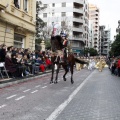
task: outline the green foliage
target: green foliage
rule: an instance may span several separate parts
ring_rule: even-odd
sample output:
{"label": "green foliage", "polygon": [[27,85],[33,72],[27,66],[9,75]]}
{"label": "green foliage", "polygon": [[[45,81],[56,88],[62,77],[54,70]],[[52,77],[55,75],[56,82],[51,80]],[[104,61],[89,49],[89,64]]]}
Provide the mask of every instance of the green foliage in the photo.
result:
{"label": "green foliage", "polygon": [[50,40],[45,40],[45,47],[46,49],[50,49],[51,47],[51,45]]}
{"label": "green foliage", "polygon": [[88,54],[89,52],[90,56],[94,56],[98,55],[98,53],[96,49],[92,48],[85,48],[84,51],[84,55],[87,56],[88,56]]}
{"label": "green foliage", "polygon": [[112,44],[111,47],[111,51],[109,52],[110,54],[110,56],[119,56],[120,54],[120,35],[117,35],[115,40]]}
{"label": "green foliage", "polygon": [[35,42],[36,44],[40,44],[42,39],[40,33],[42,33],[44,26],[46,25],[43,21],[39,16],[40,11],[42,11],[46,8],[45,7],[41,7],[42,3],[41,1],[36,1],[36,38]]}

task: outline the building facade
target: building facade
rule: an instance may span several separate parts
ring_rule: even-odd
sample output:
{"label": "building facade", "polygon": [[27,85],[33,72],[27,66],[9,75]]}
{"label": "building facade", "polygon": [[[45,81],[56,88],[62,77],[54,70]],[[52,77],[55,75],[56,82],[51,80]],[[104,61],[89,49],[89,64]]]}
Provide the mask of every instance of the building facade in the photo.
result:
{"label": "building facade", "polygon": [[43,5],[48,7],[41,13],[40,14],[40,19],[41,17],[43,21],[47,23],[47,28],[51,28],[56,25],[57,27],[57,34],[60,34],[61,31],[69,35],[69,41],[72,47],[73,52],[75,53],[82,54],[82,53],[84,49],[85,45],[87,45],[88,37],[88,5],[86,1],[87,0],[42,0]]}
{"label": "building facade", "polygon": [[36,0],[0,0],[0,44],[6,44],[8,46],[13,46],[19,48],[29,48],[33,50],[35,49],[35,29],[36,11]]}
{"label": "building facade", "polygon": [[100,35],[99,39],[100,43],[100,55],[108,55],[110,50],[110,44],[111,42],[110,37],[111,33],[110,29],[107,29],[106,31],[105,26],[100,26],[99,29]]}
{"label": "building facade", "polygon": [[94,34],[94,40],[92,42],[92,47],[95,48],[99,53],[99,11],[98,7],[92,4],[89,4],[89,20],[90,20],[93,22],[91,23],[93,28],[92,27]]}

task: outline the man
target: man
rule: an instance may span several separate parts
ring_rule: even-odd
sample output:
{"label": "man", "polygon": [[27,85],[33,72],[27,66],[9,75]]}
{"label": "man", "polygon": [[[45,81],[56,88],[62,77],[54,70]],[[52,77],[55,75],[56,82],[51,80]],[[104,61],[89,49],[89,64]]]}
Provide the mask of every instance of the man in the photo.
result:
{"label": "man", "polygon": [[66,34],[62,33],[64,34],[61,34],[61,35],[63,39],[63,60],[66,64],[67,62],[67,50],[68,40]]}

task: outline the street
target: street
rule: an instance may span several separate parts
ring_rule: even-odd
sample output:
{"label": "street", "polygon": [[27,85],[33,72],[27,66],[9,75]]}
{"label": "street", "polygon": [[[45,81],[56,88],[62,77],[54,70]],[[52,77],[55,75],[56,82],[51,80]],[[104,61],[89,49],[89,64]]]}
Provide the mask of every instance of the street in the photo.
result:
{"label": "street", "polygon": [[50,80],[51,74],[47,74],[26,82],[0,89],[0,120],[120,120],[120,106],[119,108],[120,102],[120,78],[115,76],[112,76],[108,68],[105,68],[102,73],[97,70],[90,71],[86,69],[82,69],[81,71],[74,71],[74,79],[75,83],[72,85],[70,81],[70,72],[67,76],[67,80],[66,82],[62,80],[63,71],[60,71],[59,75],[58,84],[49,84]]}

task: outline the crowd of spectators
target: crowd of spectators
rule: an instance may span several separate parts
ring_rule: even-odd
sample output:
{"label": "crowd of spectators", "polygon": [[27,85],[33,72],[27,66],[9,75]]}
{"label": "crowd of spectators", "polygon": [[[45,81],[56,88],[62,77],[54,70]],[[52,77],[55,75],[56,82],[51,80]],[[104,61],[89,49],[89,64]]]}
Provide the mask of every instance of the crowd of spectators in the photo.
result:
{"label": "crowd of spectators", "polygon": [[8,71],[10,77],[23,77],[25,76],[38,74],[39,72],[43,72],[47,69],[51,69],[51,64],[50,55],[48,51],[46,52],[40,52],[39,50],[35,51],[33,51],[30,49],[18,48],[11,46],[7,47],[5,44],[1,44],[3,45],[0,45],[0,63],[4,63],[7,71]]}
{"label": "crowd of spectators", "polygon": [[111,58],[110,58],[108,62],[109,66],[110,71],[111,69],[111,74],[115,75],[120,77],[120,56],[115,57]]}

